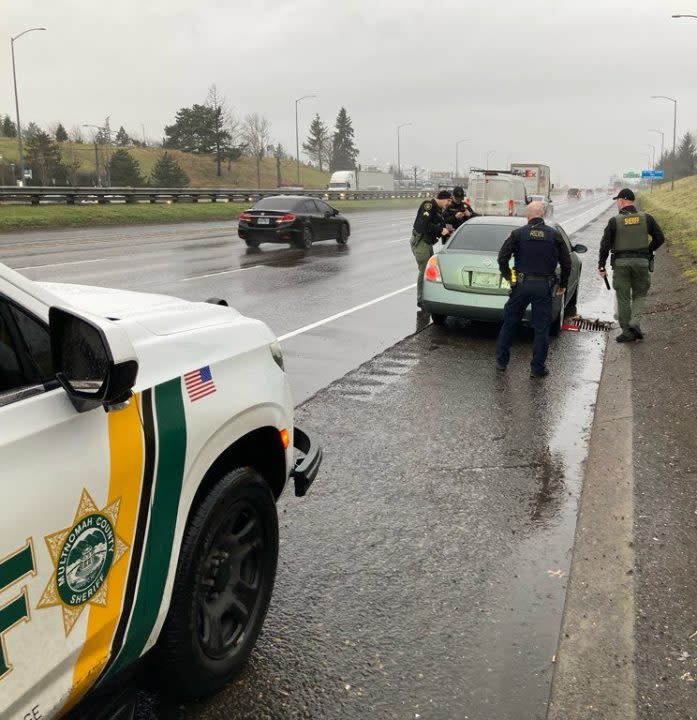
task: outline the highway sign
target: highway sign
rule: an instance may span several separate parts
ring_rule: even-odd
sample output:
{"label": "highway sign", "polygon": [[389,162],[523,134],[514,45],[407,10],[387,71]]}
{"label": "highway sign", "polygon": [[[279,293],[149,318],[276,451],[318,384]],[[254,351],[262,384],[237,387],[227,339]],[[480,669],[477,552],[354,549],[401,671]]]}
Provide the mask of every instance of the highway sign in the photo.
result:
{"label": "highway sign", "polygon": [[641,177],[645,179],[664,179],[664,170],[642,170]]}
{"label": "highway sign", "polygon": [[634,171],[630,171],[623,174],[623,178],[637,179],[641,177],[640,173]]}

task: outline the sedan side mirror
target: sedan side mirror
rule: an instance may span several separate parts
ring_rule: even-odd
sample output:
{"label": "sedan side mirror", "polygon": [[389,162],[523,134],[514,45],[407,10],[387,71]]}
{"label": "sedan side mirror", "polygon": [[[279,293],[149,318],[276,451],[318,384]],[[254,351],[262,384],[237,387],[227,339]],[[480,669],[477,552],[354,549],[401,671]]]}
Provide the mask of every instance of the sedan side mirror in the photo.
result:
{"label": "sedan side mirror", "polygon": [[572,247],[573,252],[574,252],[579,254],[584,253],[588,251],[588,247],[582,244],[577,244]]}
{"label": "sedan side mirror", "polygon": [[335,216],[339,215],[339,210],[335,208],[332,208],[332,215]]}
{"label": "sedan side mirror", "polygon": [[77,412],[85,412],[102,404],[107,411],[121,409],[129,400],[137,377],[138,365],[131,342],[125,332],[111,321],[83,317],[71,311],[52,306],[49,311],[49,324],[52,357],[57,378],[69,396]]}
{"label": "sedan side mirror", "polygon": [[326,212],[325,210],[324,216],[327,220],[328,219],[332,217],[334,213],[331,211],[327,210]]}

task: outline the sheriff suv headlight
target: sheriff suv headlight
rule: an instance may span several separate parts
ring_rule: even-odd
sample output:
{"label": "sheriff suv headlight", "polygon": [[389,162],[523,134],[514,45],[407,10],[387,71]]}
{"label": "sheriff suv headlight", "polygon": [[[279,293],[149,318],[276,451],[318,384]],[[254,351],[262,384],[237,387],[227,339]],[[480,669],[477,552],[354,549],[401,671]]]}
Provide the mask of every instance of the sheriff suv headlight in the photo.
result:
{"label": "sheriff suv headlight", "polygon": [[274,360],[281,370],[284,370],[284,363],[282,350],[279,341],[274,341],[269,346],[272,356]]}

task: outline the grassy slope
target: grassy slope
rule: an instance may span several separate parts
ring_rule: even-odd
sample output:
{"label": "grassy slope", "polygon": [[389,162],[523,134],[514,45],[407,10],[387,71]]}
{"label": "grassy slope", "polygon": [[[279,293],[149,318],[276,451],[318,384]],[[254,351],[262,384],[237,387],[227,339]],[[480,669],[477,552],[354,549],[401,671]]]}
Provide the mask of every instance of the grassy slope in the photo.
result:
{"label": "grassy slope", "polygon": [[[200,156],[173,150],[169,150],[189,176],[191,187],[239,187],[252,188],[256,187],[256,165],[252,158],[243,158],[233,163],[229,171],[225,162],[221,169],[222,175],[219,179],[216,174],[216,166],[211,156]],[[60,145],[64,160],[68,161],[77,158],[81,163],[80,170],[84,172],[94,172],[95,166],[94,146],[90,143],[77,144],[67,142]],[[149,177],[152,168],[163,152],[161,148],[142,148],[128,147],[127,149],[140,164],[142,174]],[[329,173],[321,172],[302,164],[301,169],[301,180],[305,188],[325,188],[329,179]],[[262,187],[273,188],[277,187],[276,162],[274,158],[266,158],[262,163]],[[15,139],[7,138],[0,138],[0,153],[6,163],[17,163],[17,143]],[[296,162],[285,159],[282,163],[282,181],[288,184],[296,184],[297,175]],[[7,178],[9,183],[9,168],[6,168]]]}
{"label": "grassy slope", "polygon": [[[25,205],[0,205],[0,233],[20,230],[135,224],[145,224],[227,220],[236,220],[240,212],[248,208],[251,203],[181,203],[163,204],[101,205],[96,204],[80,206],[44,205],[36,207]],[[343,212],[388,209],[416,209],[422,200],[417,197],[387,200],[338,201],[331,203]]]}
{"label": "grassy slope", "polygon": [[669,182],[655,189],[653,193],[641,193],[640,198],[641,208],[654,216],[661,226],[675,256],[679,259],[687,277],[697,283],[697,175],[676,182],[675,190],[671,192]]}

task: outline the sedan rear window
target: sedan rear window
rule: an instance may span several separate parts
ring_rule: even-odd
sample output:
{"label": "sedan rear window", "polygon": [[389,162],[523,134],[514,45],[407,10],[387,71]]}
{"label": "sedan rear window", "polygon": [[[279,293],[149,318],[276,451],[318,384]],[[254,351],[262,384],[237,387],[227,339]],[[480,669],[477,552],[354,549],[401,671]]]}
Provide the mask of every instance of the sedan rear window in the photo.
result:
{"label": "sedan rear window", "polygon": [[260,200],[253,206],[252,210],[271,210],[286,211],[295,209],[299,201],[295,198],[273,197],[267,197]]}
{"label": "sedan rear window", "polygon": [[509,225],[481,225],[473,224],[471,225],[466,223],[457,230],[447,249],[498,252],[514,227]]}

